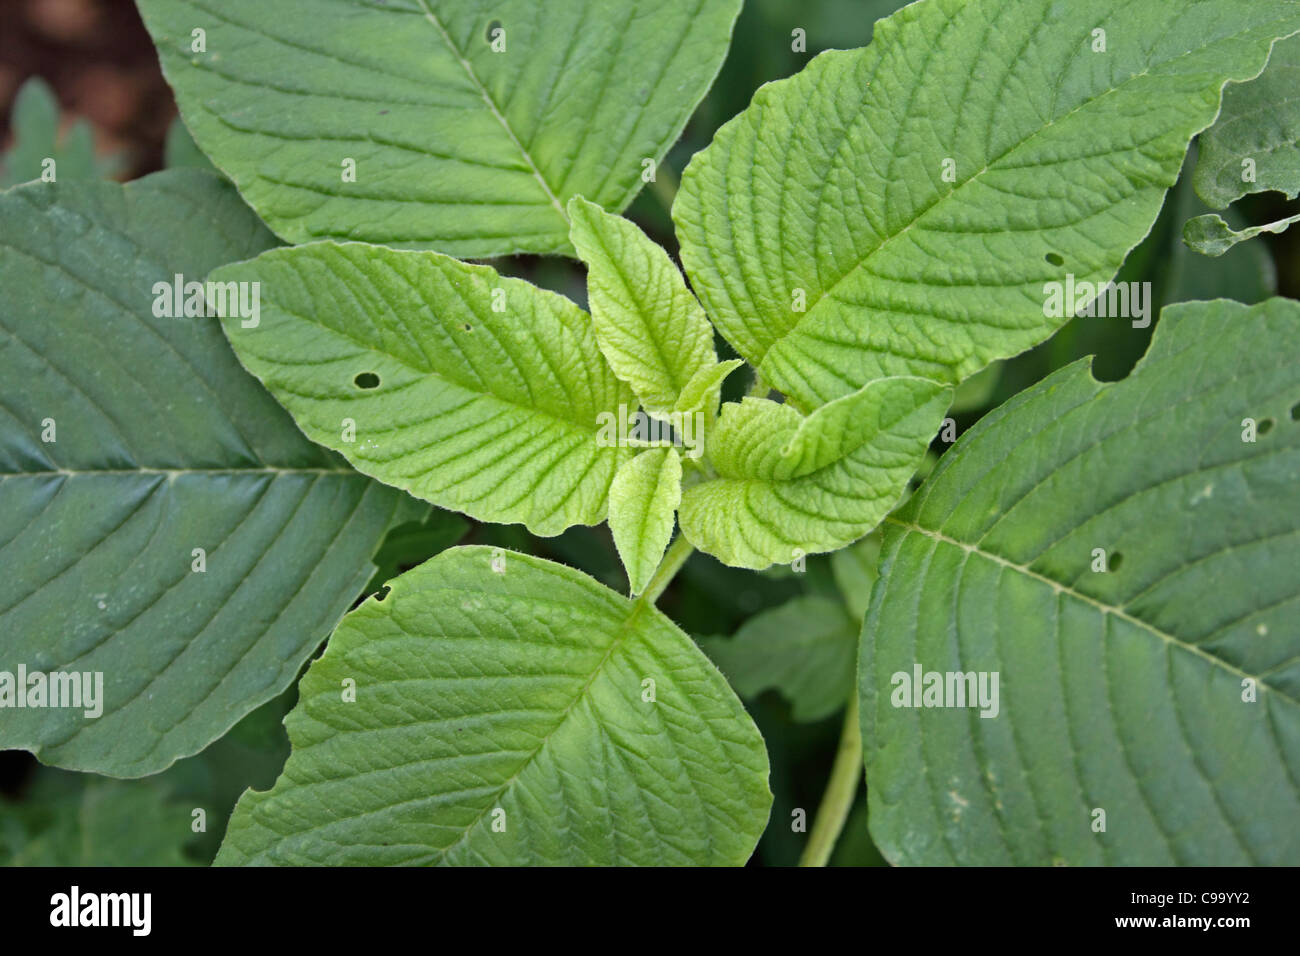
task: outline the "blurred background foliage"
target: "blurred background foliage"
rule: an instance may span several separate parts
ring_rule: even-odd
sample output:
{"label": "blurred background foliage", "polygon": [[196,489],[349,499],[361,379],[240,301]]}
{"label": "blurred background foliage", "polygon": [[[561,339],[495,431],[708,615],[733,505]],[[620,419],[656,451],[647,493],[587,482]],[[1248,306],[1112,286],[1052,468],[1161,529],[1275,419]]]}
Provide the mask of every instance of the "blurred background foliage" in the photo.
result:
{"label": "blurred background foliage", "polygon": [[[875,541],[872,537],[834,556],[810,556],[802,569],[780,567],[757,573],[729,568],[704,555],[695,554],[660,602],[661,608],[700,641],[744,697],[770,748],[775,805],[754,865],[792,865],[800,858],[827,777],[850,687],[857,632],[875,574]],[[211,166],[181,124],[146,33],[130,0],[3,0],[0,20],[0,189],[39,176],[42,158],[55,157],[61,178],[101,177],[127,180],[167,166]],[[282,721],[297,696],[293,688],[247,716],[211,747],[151,778],[122,781],[46,768],[25,752],[0,752],[0,865],[177,865],[210,863],[241,791],[270,787],[289,753]],[[861,47],[870,41],[874,22],[904,4],[898,0],[747,0],[720,77],[657,173],[626,213],[675,255],[677,247],[668,210],[685,165],[763,84],[793,74],[821,49]],[[1151,282],[1156,307],[1180,301],[1225,297],[1251,303],[1278,292],[1300,298],[1297,231],[1242,244],[1221,259],[1200,258],[1181,243],[1182,223],[1205,210],[1190,188],[1194,152],[1150,236],[1130,254],[1119,280]],[[381,548],[367,594],[380,590],[386,580],[456,543],[473,543],[533,553],[580,568],[615,590],[627,586],[607,528],[575,528],[553,539],[533,539],[522,527],[482,525],[432,508],[427,519],[394,529]],[[1093,354],[1095,375],[1108,380],[1125,377],[1146,349],[1153,328],[1133,329],[1129,322],[1079,317],[1039,347],[978,374],[960,389],[952,413],[959,434],[989,410],[1062,365]],[[568,260],[524,257],[492,264],[586,304],[584,272]],[[863,786],[831,861],[833,865],[885,865],[867,833],[865,790]],[[1233,226],[1273,221],[1300,210],[1275,193],[1246,198],[1228,214]],[[730,379],[725,398],[736,399],[750,384],[739,374]],[[918,482],[949,446],[937,438]],[[795,50],[796,30],[804,31],[805,51]],[[735,354],[719,339],[720,355]]]}

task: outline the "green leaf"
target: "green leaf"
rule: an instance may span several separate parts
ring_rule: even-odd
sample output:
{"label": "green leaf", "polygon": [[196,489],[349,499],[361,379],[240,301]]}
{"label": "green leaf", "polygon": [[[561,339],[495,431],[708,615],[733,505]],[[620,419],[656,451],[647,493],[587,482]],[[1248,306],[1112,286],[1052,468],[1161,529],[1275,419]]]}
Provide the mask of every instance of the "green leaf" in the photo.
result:
{"label": "green leaf", "polygon": [[[218,7],[193,0],[139,0],[141,12],[159,51],[162,65],[194,139],[277,234],[295,244],[323,238],[352,239],[436,250],[461,257],[485,257],[519,252],[572,254],[564,202],[578,193],[616,212],[625,208],[678,136],[722,64],[741,0],[694,0],[666,5],[656,0],[577,0],[543,5],[529,0],[226,0]],[[206,30],[200,51],[193,32]]]}
{"label": "green leaf", "polygon": [[177,273],[194,282],[220,263],[256,254],[274,241],[227,183],[207,173],[177,169],[123,186],[93,182],[24,185],[0,195],[0,283],[8,291],[0,317],[0,379],[8,385],[0,421],[0,671],[102,673],[102,716],[87,719],[84,708],[2,709],[0,747],[29,749],[48,764],[124,777],[153,773],[206,746],[247,713],[285,688],[363,587],[372,570],[369,560],[390,521],[414,515],[415,503],[366,479],[302,437],[288,416],[240,368],[212,318],[158,317]]}
{"label": "green leaf", "polygon": [[609,522],[615,543],[627,571],[631,594],[638,595],[645,589],[664,554],[672,535],[675,514],[681,500],[682,462],[676,448],[652,448],[641,452],[623,465],[615,475],[610,489]]}
{"label": "green leaf", "polygon": [[400,251],[366,244],[328,242],[275,250],[215,272],[214,281],[261,282],[261,323],[250,329],[234,317],[224,327],[243,365],[269,388],[309,437],[342,453],[358,470],[434,504],[484,521],[523,524],[534,534],[551,536],[575,524],[597,524],[606,518],[609,485],[618,467],[636,452],[601,437],[622,407],[635,406],[631,391],[616,378],[599,352],[589,317],[566,298],[497,272],[431,252]]}
{"label": "green leaf", "polygon": [[[890,862],[984,864],[1300,864],[1300,618],[1300,323],[1300,303],[1275,298],[1252,308],[1221,300],[1166,308],[1148,354],[1128,379],[1106,385],[1091,378],[1086,360],[1065,368],[985,417],[944,456],[932,477],[885,526],[880,577],[862,633],[860,690],[872,834]],[[906,707],[901,679],[919,667],[926,673],[998,674],[996,718],[967,707]],[[1094,832],[1095,810],[1105,811],[1105,832]]]}
{"label": "green leaf", "polygon": [[1300,215],[1287,218],[1270,224],[1234,230],[1218,214],[1207,214],[1190,219],[1184,226],[1184,241],[1190,248],[1205,256],[1218,257],[1223,255],[1239,243],[1265,233],[1280,234],[1296,221],[1300,221]]}
{"label": "green leaf", "polygon": [[870,532],[898,501],[942,420],[952,394],[951,388],[924,379],[900,377],[875,380],[855,393],[821,407],[805,418],[790,406],[752,397],[725,406],[707,441],[708,456],[720,477],[689,487],[683,494],[679,518],[684,535],[698,548],[731,565],[756,569],[793,560],[805,554],[836,550]]}
{"label": "green leaf", "polygon": [[47,159],[54,161],[53,174],[61,180],[108,178],[116,174],[123,164],[122,157],[116,153],[100,159],[96,154],[91,126],[83,119],[75,120],[65,133],[60,134],[60,112],[58,100],[49,85],[38,77],[32,77],[21,86],[15,96],[12,110],[13,144],[0,158],[0,188],[41,178],[47,171],[44,164]]}
{"label": "green leaf", "polygon": [[[236,807],[218,864],[667,864],[741,864],[749,857],[768,818],[767,758],[760,735],[722,677],[687,636],[651,605],[623,598],[570,568],[528,556],[473,547],[452,549],[396,579],[385,601],[370,599],[346,618],[300,684],[301,700],[286,722],[294,749],[281,778],[269,793],[247,792]],[[346,681],[355,682],[355,702],[346,701]]]}
{"label": "green leaf", "polygon": [[[1196,195],[1192,181],[1198,152],[1192,151],[1152,234],[1142,245],[1149,246],[1151,258],[1144,273],[1134,278],[1152,278],[1156,313],[1167,305],[1179,302],[1228,298],[1247,304],[1256,304],[1277,294],[1277,267],[1265,244],[1249,243],[1233,248],[1221,257],[1209,259],[1190,250],[1182,239],[1186,221],[1210,210]],[[1246,221],[1236,209],[1224,210],[1225,221],[1233,228],[1245,227]],[[1100,347],[1078,353],[1102,355]],[[1122,375],[1110,375],[1102,377],[1117,378]]]}
{"label": "green leaf", "polygon": [[166,168],[189,167],[215,171],[215,168],[194,142],[182,120],[177,116],[168,128],[164,146],[164,164]]}
{"label": "green leaf", "polygon": [[1199,158],[1194,177],[1195,192],[1212,208],[1221,209],[1247,194],[1275,190],[1293,198],[1300,194],[1300,54],[1300,36],[1277,42],[1263,73],[1249,83],[1230,86],[1224,94],[1222,111],[1214,125],[1201,136]]}
{"label": "green leaf", "polygon": [[[752,105],[691,160],[673,211],[691,284],[720,331],[771,385],[804,411],[847,394],[882,376],[915,375],[956,383],[991,362],[1039,343],[1069,317],[1047,315],[1045,284],[1067,278],[1105,284],[1151,227],[1194,135],[1214,121],[1224,81],[1249,79],[1263,69],[1273,38],[1300,31],[1300,5],[1290,0],[1260,0],[1249,4],[1180,0],[1117,4],[1100,15],[1093,4],[1040,0],[923,0],[878,23],[869,48],[822,53],[797,76],[760,88]],[[1105,30],[1106,52],[1094,52],[1097,29]]]}
{"label": "green leaf", "polygon": [[730,373],[745,364],[742,360],[737,359],[720,362],[700,368],[682,389],[674,410],[684,416],[702,412],[706,417],[707,424],[711,425],[717,413],[723,383]]}
{"label": "green leaf", "polygon": [[791,717],[798,722],[814,722],[833,715],[845,705],[852,691],[858,626],[840,602],[820,596],[802,596],[752,617],[730,638],[700,638],[699,645],[720,668],[741,698],[752,699],[768,689],[777,689],[792,705]]}
{"label": "green leaf", "polygon": [[854,621],[856,633],[868,607],[872,590],[877,579],[880,550],[880,539],[878,534],[873,534],[831,555],[831,569],[837,589]]}
{"label": "green leaf", "polygon": [[580,258],[587,264],[590,307],[598,343],[614,371],[633,388],[646,411],[662,418],[675,409],[686,386],[717,367],[711,324],[666,252],[630,221],[605,212],[600,207],[577,196],[567,204],[572,223],[571,238]]}
{"label": "green leaf", "polygon": [[185,845],[196,838],[191,828],[191,809],[175,799],[169,788],[155,779],[136,781],[107,780],[84,775],[59,774],[40,778],[22,803],[11,803],[0,796],[0,866],[124,867],[193,865],[184,853]]}

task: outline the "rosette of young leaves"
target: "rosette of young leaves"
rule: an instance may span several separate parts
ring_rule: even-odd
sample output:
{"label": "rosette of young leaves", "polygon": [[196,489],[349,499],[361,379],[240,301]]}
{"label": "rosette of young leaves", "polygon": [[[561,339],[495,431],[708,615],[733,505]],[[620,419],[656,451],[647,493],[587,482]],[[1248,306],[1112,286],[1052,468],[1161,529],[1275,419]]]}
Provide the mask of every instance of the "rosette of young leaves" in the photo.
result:
{"label": "rosette of young leaves", "polygon": [[278,235],[294,243],[327,238],[364,240],[402,247],[430,248],[464,258],[520,253],[571,253],[565,201],[579,193],[615,211],[625,208],[678,136],[722,64],[741,0],[574,0],[546,4],[528,0],[237,0],[140,0],[141,11],[189,129],[197,142]]}
{"label": "rosette of young leaves", "polygon": [[[302,436],[291,420],[237,364],[213,317],[172,315],[175,275],[196,282],[217,265],[257,254],[275,242],[228,184],[209,173],[185,170],[162,173],[124,186],[99,182],[27,184],[0,194],[0,284],[7,292],[0,314],[0,378],[6,385],[0,420],[0,732],[0,747],[29,749],[47,764],[117,776],[148,775],[204,748],[255,707],[283,690],[367,583],[374,553],[390,522],[415,519],[423,509],[413,500],[368,480]],[[48,676],[41,707],[16,707],[16,694],[35,702],[34,674],[62,673],[58,707]],[[29,684],[14,687],[23,667]]]}
{"label": "rosette of young leaves", "polygon": [[234,319],[224,327],[242,363],[266,385],[309,437],[342,453],[360,471],[438,505],[486,521],[523,524],[536,535],[554,535],[575,524],[595,524],[606,519],[609,487],[619,466],[636,451],[602,439],[603,422],[618,419],[620,407],[636,406],[630,389],[617,379],[598,349],[589,316],[564,297],[437,253],[398,250],[366,244],[325,242],[278,250],[215,272],[215,281],[260,282],[262,305],[261,323],[251,329]]}
{"label": "rosette of young leaves", "polygon": [[870,532],[899,500],[943,418],[951,398],[952,388],[920,377],[881,378],[804,416],[789,405],[753,397],[725,405],[706,441],[707,456],[718,477],[691,486],[683,493],[679,518],[682,530],[691,543],[730,565],[759,569],[812,553],[837,550]]}
{"label": "rosette of young leaves", "polygon": [[923,0],[878,23],[869,48],[822,53],[797,76],[760,88],[752,104],[690,162],[674,210],[686,273],[717,328],[766,379],[805,412],[884,376],[915,375],[956,383],[985,365],[1039,343],[1070,317],[1045,308],[1044,284],[1067,278],[1104,284],[1151,227],[1194,135],[1215,121],[1224,82],[1247,80],[1262,71],[1274,40],[1300,31],[1300,4],[1289,1],[1159,0],[1097,5],[1046,0]]}
{"label": "rosette of young leaves", "polygon": [[533,557],[474,547],[449,550],[390,582],[391,591],[382,601],[370,599],[345,619],[300,684],[300,702],[285,722],[294,750],[273,790],[246,793],[234,811],[218,864],[535,864],[740,865],[748,859],[766,823],[770,805],[767,756],[756,728],[720,674],[687,636],[648,602],[627,600],[572,569]]}
{"label": "rosette of young leaves", "polygon": [[[1093,379],[1085,361],[1068,366],[988,415],[960,439],[917,493],[884,526],[880,575],[863,630],[859,656],[861,711],[873,838],[892,863],[1047,864],[1296,864],[1300,856],[1300,624],[1300,303],[1275,298],[1253,308],[1223,301],[1167,307],[1148,354],[1127,379],[1106,385]],[[998,678],[991,708],[974,709],[963,674]]]}

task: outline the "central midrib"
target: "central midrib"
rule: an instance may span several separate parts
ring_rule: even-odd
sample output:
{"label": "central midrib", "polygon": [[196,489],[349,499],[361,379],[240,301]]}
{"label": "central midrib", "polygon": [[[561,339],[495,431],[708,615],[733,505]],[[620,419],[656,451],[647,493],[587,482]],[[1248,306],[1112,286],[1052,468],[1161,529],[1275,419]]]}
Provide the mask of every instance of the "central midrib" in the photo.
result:
{"label": "central midrib", "polygon": [[467,841],[491,809],[498,805],[502,796],[513,787],[566,724],[577,705],[586,699],[591,686],[600,675],[614,655],[635,632],[634,625],[648,604],[641,598],[637,598],[631,605],[627,615],[619,625],[618,632],[581,688],[561,713],[553,727],[527,756],[511,776],[501,783],[475,819],[465,826],[458,837],[445,847],[436,850],[435,862],[442,862],[456,849]]}
{"label": "central midrib", "polygon": [[1257,675],[1250,674],[1207,652],[1129,613],[1123,608],[1103,602],[1002,556],[979,547],[890,515],[886,521],[909,532],[919,533],[933,540],[963,549],[1049,586],[1054,590],[1093,606],[1102,613],[1112,615],[1154,635],[1174,647],[1197,656],[1238,678],[1254,680],[1260,687],[1273,692],[1281,699],[1300,708],[1300,701],[1294,698]]}
{"label": "central midrib", "polygon": [[517,149],[543,191],[566,225],[571,224],[567,212],[523,143],[515,133],[469,62],[452,40],[450,35],[431,8],[427,0],[418,0],[426,18],[438,32],[444,44],[459,63],[482,98],[485,104]]}

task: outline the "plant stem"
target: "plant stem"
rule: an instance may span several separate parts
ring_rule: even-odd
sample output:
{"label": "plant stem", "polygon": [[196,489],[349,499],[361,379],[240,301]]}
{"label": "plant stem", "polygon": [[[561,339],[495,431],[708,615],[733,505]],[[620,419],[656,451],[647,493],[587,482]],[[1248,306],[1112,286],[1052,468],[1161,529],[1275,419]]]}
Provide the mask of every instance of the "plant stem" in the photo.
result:
{"label": "plant stem", "polygon": [[669,547],[647,586],[637,600],[649,604],[654,604],[694,550],[693,546],[680,533]]}
{"label": "plant stem", "polygon": [[856,692],[847,707],[839,744],[828,783],[818,810],[808,843],[800,860],[800,866],[826,866],[856,795],[862,774],[862,747]]}

